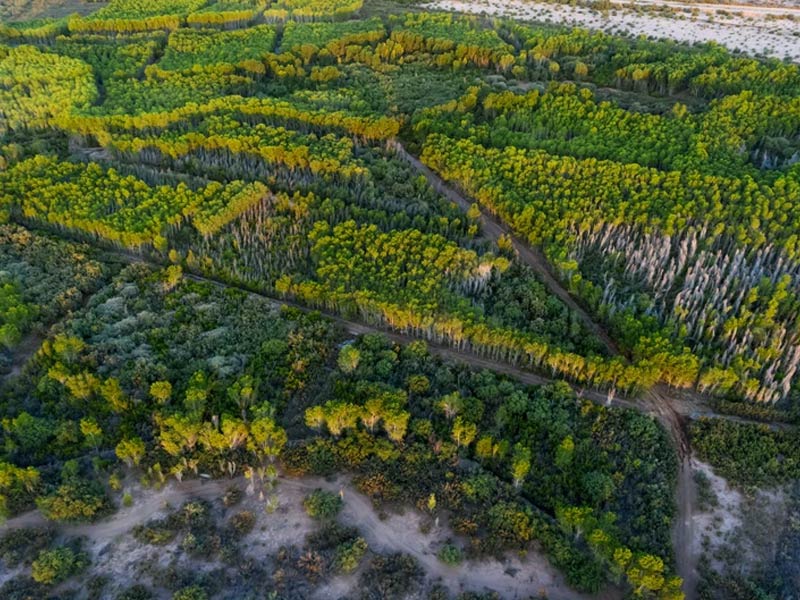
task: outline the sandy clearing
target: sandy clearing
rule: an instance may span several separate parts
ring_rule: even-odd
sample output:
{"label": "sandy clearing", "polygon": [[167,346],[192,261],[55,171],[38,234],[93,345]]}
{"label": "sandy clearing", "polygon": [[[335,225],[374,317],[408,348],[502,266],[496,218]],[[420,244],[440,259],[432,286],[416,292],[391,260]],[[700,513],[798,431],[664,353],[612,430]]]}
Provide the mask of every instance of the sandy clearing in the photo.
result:
{"label": "sandy clearing", "polygon": [[[371,550],[383,553],[402,552],[417,558],[429,581],[440,582],[452,592],[493,590],[509,600],[527,598],[534,594],[545,594],[552,600],[582,600],[590,597],[572,590],[544,556],[531,549],[524,557],[509,554],[501,562],[493,558],[482,561],[467,561],[457,567],[449,567],[438,560],[435,553],[447,539],[458,539],[444,523],[423,534],[419,527],[424,517],[415,510],[406,510],[403,514],[379,515],[369,499],[356,491],[344,475],[331,481],[313,477],[298,479],[282,477],[278,479],[277,494],[279,502],[276,512],[267,513],[257,495],[252,493],[239,505],[228,510],[229,515],[244,509],[252,510],[257,517],[255,529],[242,542],[245,554],[257,557],[272,554],[282,546],[302,545],[305,537],[315,526],[302,508],[302,498],[317,487],[343,495],[345,505],[339,518],[343,524],[358,528]],[[112,516],[93,524],[60,526],[60,533],[69,536],[86,536],[88,549],[92,555],[93,572],[111,574],[115,584],[125,586],[136,581],[136,566],[148,557],[157,556],[159,565],[166,566],[177,551],[177,542],[157,548],[137,543],[129,534],[134,526],[163,516],[169,511],[192,499],[218,500],[230,485],[235,484],[244,489],[247,482],[241,479],[229,480],[171,482],[159,490],[132,487],[134,505],[122,508]],[[336,576],[315,591],[315,598],[344,597],[357,583],[356,576]],[[2,528],[47,526],[48,522],[36,510],[7,521]],[[0,584],[18,572],[0,574]],[[605,597],[615,597],[612,589]]]}
{"label": "sandy clearing", "polygon": [[[621,7],[603,12],[583,7],[523,0],[436,0],[425,4],[428,8],[433,9],[511,18],[599,30],[611,33],[675,40],[692,44],[700,42],[715,42],[731,50],[738,50],[753,55],[762,55],[800,62],[800,27],[797,22],[785,19],[765,20],[763,14],[753,14],[751,19],[735,16],[723,18],[709,12],[702,12],[696,16],[675,13],[671,18],[651,13],[638,13]],[[721,5],[720,10],[735,10]],[[691,10],[688,4],[684,10]]]}
{"label": "sandy clearing", "polygon": [[648,6],[659,7],[666,6],[681,9],[696,9],[700,11],[715,13],[721,11],[741,13],[747,16],[755,16],[772,15],[776,16],[795,15],[800,16],[800,6],[787,5],[783,6],[766,6],[754,3],[750,4],[705,3],[688,0],[608,0],[613,4],[623,6]]}
{"label": "sandy clearing", "polygon": [[743,500],[742,494],[730,486],[725,479],[715,474],[711,466],[696,459],[692,459],[692,468],[705,474],[718,501],[718,505],[707,512],[696,512],[692,517],[696,534],[692,542],[692,551],[697,557],[704,553],[703,539],[706,535],[710,541],[709,554],[713,568],[720,568],[720,564],[713,559],[715,549],[723,543],[731,533],[742,525],[742,515],[741,511]]}

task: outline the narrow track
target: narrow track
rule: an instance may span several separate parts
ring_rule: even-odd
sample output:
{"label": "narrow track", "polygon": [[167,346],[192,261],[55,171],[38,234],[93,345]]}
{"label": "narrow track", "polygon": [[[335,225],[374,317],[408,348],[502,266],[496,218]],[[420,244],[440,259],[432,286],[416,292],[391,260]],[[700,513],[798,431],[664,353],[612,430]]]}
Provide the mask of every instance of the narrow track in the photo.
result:
{"label": "narrow track", "polygon": [[[551,293],[557,297],[575,313],[589,330],[600,340],[611,354],[621,354],[617,345],[608,334],[570,294],[558,281],[548,262],[541,251],[525,243],[516,236],[508,225],[481,209],[480,225],[483,235],[488,239],[497,243],[502,236],[509,238],[520,261],[531,268],[539,277]],[[468,211],[475,202],[447,183],[437,174],[416,157],[409,153],[399,141],[393,141],[388,144],[399,156],[415,168],[437,192],[456,204],[464,211]]]}

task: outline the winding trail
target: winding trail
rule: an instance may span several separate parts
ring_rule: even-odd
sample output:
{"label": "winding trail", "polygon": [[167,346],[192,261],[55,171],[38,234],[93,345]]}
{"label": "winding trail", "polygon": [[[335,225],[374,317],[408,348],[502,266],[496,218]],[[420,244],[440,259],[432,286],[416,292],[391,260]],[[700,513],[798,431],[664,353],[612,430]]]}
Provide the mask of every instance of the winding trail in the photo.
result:
{"label": "winding trail", "polygon": [[[280,502],[299,505],[306,494],[318,488],[343,495],[344,505],[338,518],[342,523],[356,528],[372,550],[384,553],[402,552],[415,558],[431,581],[440,581],[453,593],[494,591],[509,599],[530,598],[531,592],[544,593],[552,600],[583,600],[618,597],[618,590],[610,588],[600,595],[588,596],[570,588],[556,569],[539,552],[531,552],[523,559],[509,554],[500,561],[491,557],[480,561],[467,561],[453,568],[441,562],[436,555],[439,546],[454,535],[448,526],[437,526],[427,533],[420,532],[421,515],[415,510],[408,510],[402,515],[380,516],[369,498],[357,491],[345,475],[332,480],[315,477],[295,478],[280,476],[276,490]],[[123,508],[107,518],[94,523],[59,526],[59,533],[69,536],[84,536],[101,548],[129,534],[135,526],[163,515],[167,506],[177,508],[186,501],[200,499],[211,501],[221,497],[232,483],[247,489],[249,482],[244,477],[233,479],[172,481],[159,490],[145,490],[132,506]],[[4,528],[12,529],[53,525],[35,510],[5,521]],[[281,519],[277,513],[263,518]],[[303,539],[301,535],[294,542],[302,546]]]}
{"label": "winding trail", "polygon": [[[575,313],[589,330],[601,341],[611,354],[620,354],[619,348],[608,334],[569,293],[558,281],[548,262],[541,251],[522,242],[513,232],[509,226],[492,215],[487,214],[480,206],[480,217],[481,231],[486,238],[496,243],[503,235],[510,240],[520,261],[534,270],[550,292],[557,297]],[[429,183],[437,192],[456,204],[465,212],[478,203],[468,198],[458,190],[448,184],[436,173],[416,157],[409,153],[401,143],[395,140],[387,145],[426,178]]]}

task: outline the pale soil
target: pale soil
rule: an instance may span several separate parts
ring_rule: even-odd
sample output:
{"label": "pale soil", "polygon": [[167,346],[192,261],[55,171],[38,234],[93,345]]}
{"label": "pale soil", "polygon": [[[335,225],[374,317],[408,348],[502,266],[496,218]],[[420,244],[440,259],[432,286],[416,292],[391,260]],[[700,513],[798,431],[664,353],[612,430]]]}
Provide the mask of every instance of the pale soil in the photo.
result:
{"label": "pale soil", "polygon": [[21,373],[22,369],[38,350],[44,340],[44,336],[36,331],[32,331],[25,336],[13,349],[11,363],[9,372],[5,376],[6,380],[17,376]]}
{"label": "pale soil", "polygon": [[708,464],[696,460],[692,462],[696,469],[705,473],[718,500],[717,506],[705,512],[698,511],[693,515],[696,534],[693,545],[694,552],[699,556],[703,555],[708,560],[710,568],[723,575],[731,570],[745,574],[764,563],[769,564],[774,557],[777,549],[776,543],[788,527],[797,527],[787,521],[787,494],[783,487],[744,493],[730,486],[726,480],[716,475]]}
{"label": "pale soil", "polygon": [[108,2],[90,2],[83,0],[0,0],[0,20],[6,19],[10,21],[24,21],[42,18],[61,18],[76,14],[83,16],[96,11],[105,6]]}
{"label": "pale soil", "polygon": [[[527,0],[434,0],[424,6],[434,9],[512,18],[593,29],[613,33],[673,40],[692,44],[699,42],[715,42],[733,50],[740,50],[748,54],[765,55],[782,59],[788,57],[795,62],[800,61],[800,26],[797,21],[786,19],[765,20],[765,16],[774,8],[735,7],[719,7],[719,10],[726,10],[733,16],[727,17],[719,15],[709,7],[694,16],[689,13],[690,8],[678,9],[668,17],[649,12],[637,12],[621,7],[605,11],[564,4],[552,4]],[[799,11],[789,8],[776,10],[783,13],[794,15]],[[732,15],[733,12],[742,12],[743,16]]]}
{"label": "pale soil", "polygon": [[[742,520],[741,510],[743,499],[741,493],[730,486],[725,479],[716,475],[710,465],[694,459],[691,466],[696,470],[703,472],[708,478],[712,489],[718,500],[718,505],[707,512],[696,511],[692,516],[695,534],[691,547],[695,557],[704,554],[703,538],[708,536],[710,553],[713,557],[713,550],[719,547],[734,530],[741,526]],[[720,568],[719,562],[712,559],[712,567]]]}
{"label": "pale soil", "polygon": [[[451,592],[495,590],[503,598],[516,599],[544,593],[552,600],[577,600],[587,597],[570,589],[545,557],[531,550],[524,557],[508,556],[502,560],[468,561],[457,567],[447,567],[435,556],[444,541],[458,539],[444,523],[432,527],[429,533],[422,533],[420,525],[425,517],[415,510],[408,510],[403,514],[379,515],[369,499],[357,492],[344,477],[331,481],[311,477],[302,479],[280,478],[277,485],[278,509],[268,514],[257,494],[251,494],[238,505],[229,509],[225,518],[242,510],[250,510],[258,517],[254,530],[242,542],[243,553],[257,559],[273,554],[282,546],[302,546],[306,535],[316,527],[302,508],[302,500],[312,489],[321,488],[343,495],[344,507],[338,520],[346,525],[356,527],[373,552],[383,553],[401,552],[415,557],[430,581],[443,583]],[[163,516],[191,499],[217,500],[233,482],[244,490],[246,481],[232,480],[171,482],[159,490],[130,486],[134,505],[121,509],[110,517],[97,523],[61,527],[59,532],[67,536],[83,536],[87,538],[86,548],[92,556],[91,573],[111,575],[114,586],[122,589],[137,582],[136,566],[154,556],[162,568],[180,554],[177,541],[161,548],[140,544],[129,534],[134,526]],[[347,576],[337,576],[317,588],[314,598],[338,598],[356,590],[358,573]],[[48,525],[37,511],[8,520],[2,529]],[[0,571],[0,584],[20,572]],[[209,568],[208,564],[197,562],[197,569]]]}

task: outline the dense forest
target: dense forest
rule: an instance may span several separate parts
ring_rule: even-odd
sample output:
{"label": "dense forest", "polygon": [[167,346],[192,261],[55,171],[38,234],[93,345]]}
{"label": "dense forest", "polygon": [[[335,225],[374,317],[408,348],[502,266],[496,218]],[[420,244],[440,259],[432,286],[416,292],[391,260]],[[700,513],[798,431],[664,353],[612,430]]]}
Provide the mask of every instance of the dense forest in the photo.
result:
{"label": "dense forest", "polygon": [[[800,356],[800,67],[742,56],[715,45],[683,46],[669,42],[431,12],[362,0],[112,0],[83,15],[0,24],[0,507],[0,515],[10,519],[34,509],[55,523],[96,522],[124,505],[131,473],[149,488],[195,478],[248,478],[269,510],[278,505],[280,475],[307,478],[349,473],[356,489],[381,507],[411,506],[432,518],[445,517],[464,544],[443,549],[442,562],[540,550],[574,589],[593,593],[611,588],[638,598],[683,598],[671,536],[680,463],[672,443],[677,434],[723,477],[742,489],[788,485],[800,474],[796,418]],[[35,555],[13,558],[25,571],[2,584],[0,596],[42,595],[89,566],[81,541],[41,539]],[[216,535],[198,504],[202,533],[185,511],[139,530],[136,539],[157,546],[159,537]],[[682,414],[674,431],[665,431],[663,390],[741,416],[740,420]],[[363,538],[327,526],[331,564],[360,564]],[[508,376],[442,361],[442,352],[457,354],[552,383],[525,385]],[[314,519],[337,503],[323,494],[307,498],[306,510]],[[416,570],[376,555],[369,569]],[[3,562],[18,543],[13,536],[0,539]],[[776,416],[782,425],[754,424]],[[266,579],[264,593],[281,591]]]}

